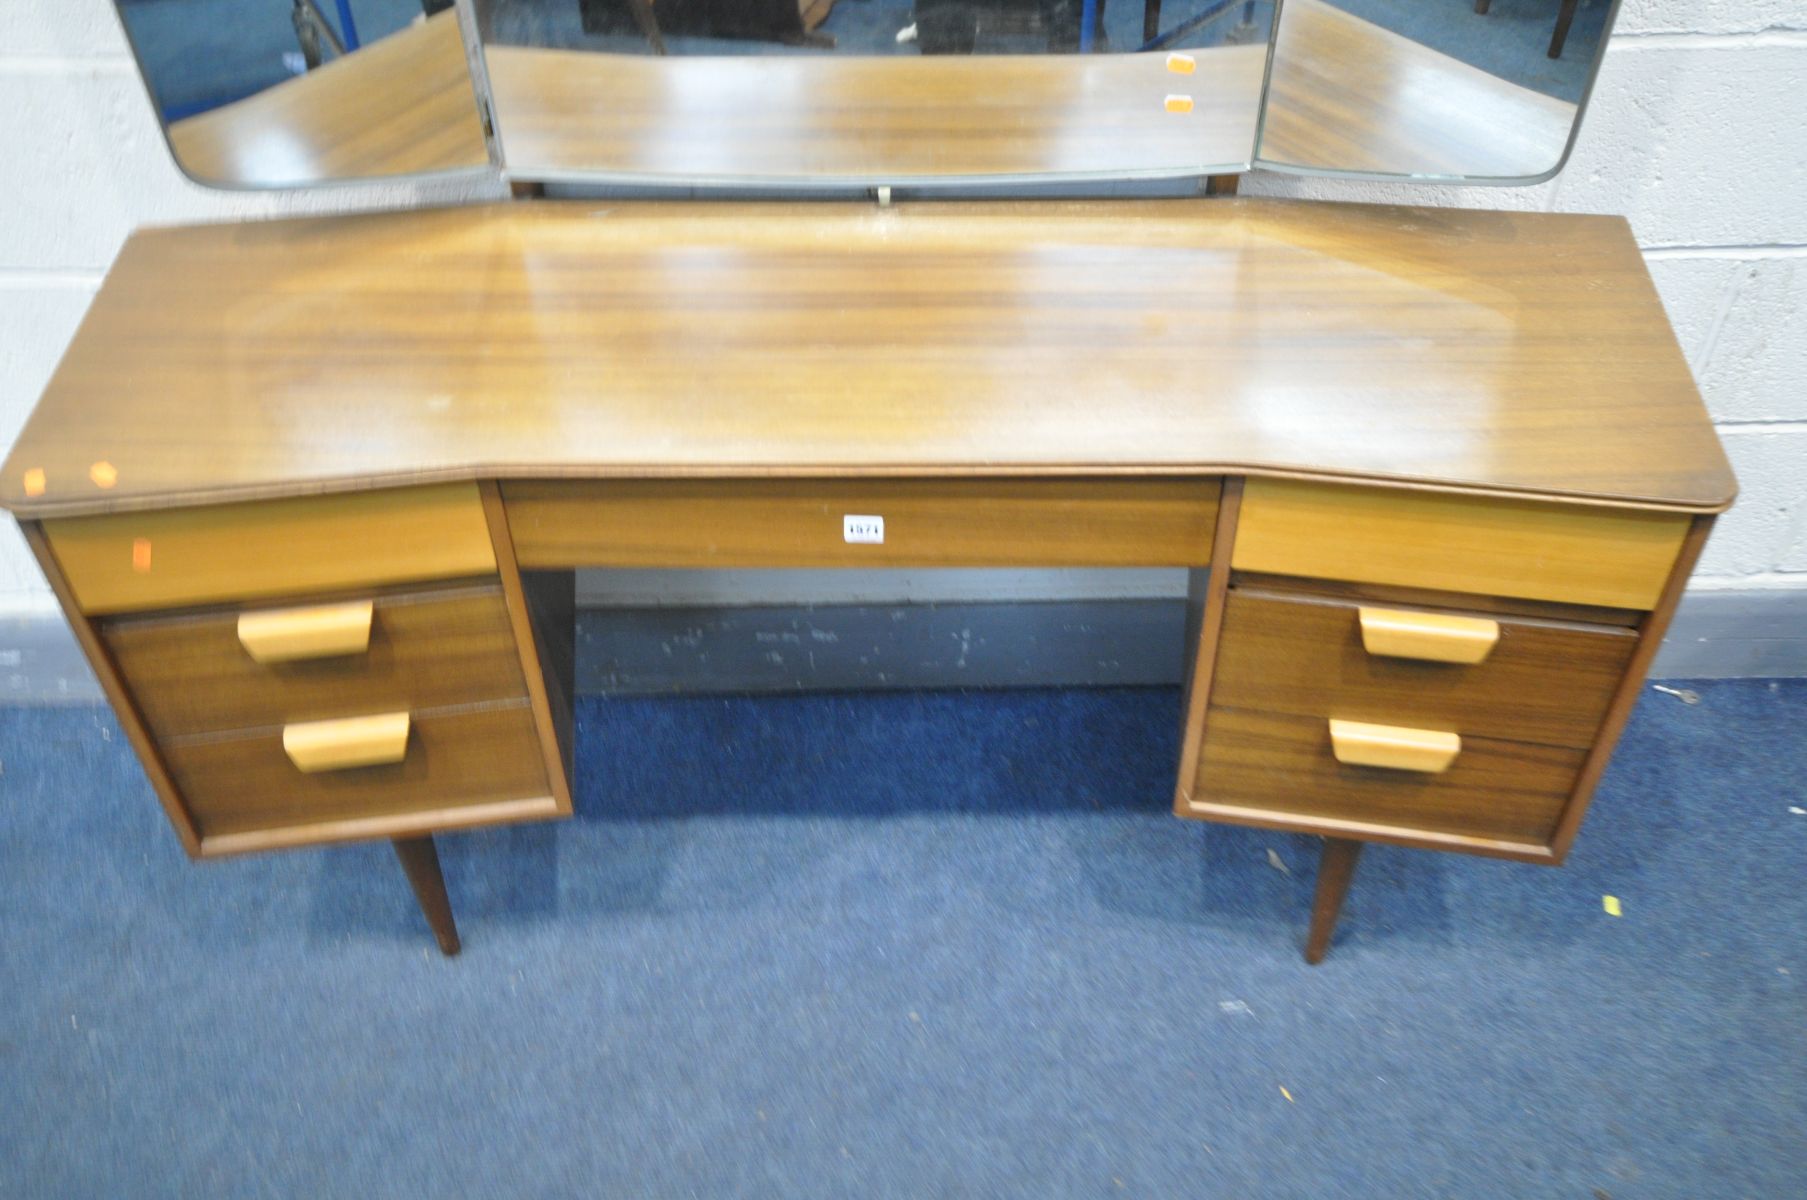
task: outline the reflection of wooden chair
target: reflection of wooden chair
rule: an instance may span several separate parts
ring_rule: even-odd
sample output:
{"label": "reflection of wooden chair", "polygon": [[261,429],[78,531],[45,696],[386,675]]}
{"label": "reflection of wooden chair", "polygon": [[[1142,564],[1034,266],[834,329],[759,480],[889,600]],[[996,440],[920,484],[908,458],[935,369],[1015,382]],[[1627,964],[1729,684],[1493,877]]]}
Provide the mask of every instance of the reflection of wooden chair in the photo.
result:
{"label": "reflection of wooden chair", "polygon": [[[1578,7],[1578,0],[1561,0],[1557,21],[1548,51],[1548,57],[1554,59],[1560,57]],[[1474,0],[1474,10],[1477,14],[1486,15],[1490,6],[1490,0]]]}

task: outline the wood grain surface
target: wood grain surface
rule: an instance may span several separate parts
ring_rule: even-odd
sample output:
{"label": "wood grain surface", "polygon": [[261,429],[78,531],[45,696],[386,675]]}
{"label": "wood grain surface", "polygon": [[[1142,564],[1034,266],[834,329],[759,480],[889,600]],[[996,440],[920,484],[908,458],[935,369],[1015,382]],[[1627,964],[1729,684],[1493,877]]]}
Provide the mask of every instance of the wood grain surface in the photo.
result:
{"label": "wood grain surface", "polygon": [[499,584],[386,594],[376,598],[369,648],[360,654],[267,665],[254,662],[237,643],[233,611],[107,619],[100,626],[103,639],[128,682],[149,727],[159,737],[263,727],[335,717],[350,711],[420,710],[472,702],[524,697],[527,691]]}
{"label": "wood grain surface", "polygon": [[[872,480],[852,482],[813,480],[520,482],[503,487],[514,544],[522,566],[714,567],[1001,566],[1202,566],[1209,563],[1220,488],[1218,479],[1079,480]],[[844,537],[844,516],[876,516],[884,520],[882,543],[849,543]]]}
{"label": "wood grain surface", "polygon": [[[1259,151],[1262,162],[1359,173],[1514,178],[1538,176],[1553,170],[1561,159],[1578,112],[1577,106],[1539,93],[1459,61],[1318,0],[1286,0],[1280,15]],[[1427,10],[1426,19],[1474,19],[1464,6],[1457,4]]]}
{"label": "wood grain surface", "polygon": [[1214,704],[1287,714],[1446,730],[1458,734],[1589,748],[1638,639],[1631,630],[1501,618],[1501,638],[1485,662],[1469,665],[1419,662],[1371,655],[1362,644],[1355,606],[1335,601],[1238,588],[1231,590],[1215,669]]}
{"label": "wood grain surface", "polygon": [[1406,493],[1280,480],[1252,480],[1247,487],[1232,564],[1240,570],[1634,609],[1652,609],[1668,578],[1690,524],[1688,515]]}
{"label": "wood grain surface", "polygon": [[[487,44],[485,56],[500,143],[510,177],[533,180],[603,175],[672,181],[786,180],[893,183],[991,177],[1181,175],[1245,169],[1252,158],[1267,48],[1265,44],[1192,50],[1198,68],[1191,76],[1170,73],[1164,54],[834,58],[812,56],[654,57]],[[1167,113],[1164,100],[1173,93],[1194,96],[1190,113]]]}
{"label": "wood grain surface", "polygon": [[1277,819],[1292,818],[1303,831],[1326,832],[1307,823],[1315,817],[1385,826],[1405,840],[1422,831],[1547,846],[1585,756],[1583,750],[1466,737],[1452,766],[1434,775],[1341,764],[1333,758],[1327,720],[1213,706],[1206,725],[1190,811],[1210,817],[1210,805],[1262,809]]}
{"label": "wood grain surface", "polygon": [[1590,804],[1593,792],[1610,762],[1613,750],[1643,691],[1645,681],[1691,577],[1710,536],[1715,517],[1704,515],[1695,517],[1662,594],[1653,610],[1645,615],[1639,626],[1639,640],[1618,690],[1608,708],[1594,746],[1580,772],[1570,802],[1561,819],[1552,843],[1556,862],[1565,860]]}
{"label": "wood grain surface", "polygon": [[[160,507],[453,479],[815,475],[1297,474],[1714,511],[1730,503],[1735,483],[1630,231],[1622,218],[1417,209],[1231,198],[1204,201],[842,205],[536,203],[146,231],[130,238],[0,474],[0,503],[29,516]],[[105,489],[90,474],[102,459],[117,473]]]}
{"label": "wood grain surface", "polygon": [[1190,816],[1189,806],[1215,673],[1215,661],[1222,642],[1221,634],[1232,573],[1229,560],[1246,479],[1234,477],[1225,480],[1213,542],[1213,555],[1208,568],[1188,572],[1187,621],[1184,649],[1189,659],[1183,682],[1181,749],[1175,784],[1175,813]]}
{"label": "wood grain surface", "polygon": [[102,637],[97,621],[82,613],[41,525],[33,520],[20,523],[22,536],[39,564],[108,703],[139,760],[166,815],[185,851],[193,858],[201,853],[200,834],[170,773],[155,740],[122,673]]}
{"label": "wood grain surface", "polygon": [[294,597],[333,589],[495,573],[496,562],[477,487],[458,483],[364,494],[318,496],[202,508],[51,520],[42,526],[83,610],[91,615],[273,597]]}
{"label": "wood grain surface", "polygon": [[1239,586],[1348,601],[1357,604],[1463,610],[1492,617],[1515,616],[1562,622],[1637,628],[1647,615],[1635,609],[1578,605],[1453,591],[1394,587],[1386,585],[1272,575],[1238,570],[1235,577]]}
{"label": "wood grain surface", "polygon": [[491,480],[481,486],[484,510],[498,561],[499,578],[533,717],[536,737],[543,758],[550,790],[559,815],[568,816],[573,810],[574,727],[575,571],[563,570],[536,576],[524,575],[520,569],[499,487]]}
{"label": "wood grain surface", "polygon": [[569,814],[560,812],[553,797],[544,795],[489,802],[449,802],[443,807],[410,808],[305,821],[295,824],[271,824],[228,833],[214,833],[199,843],[198,858],[214,858],[300,847],[388,838],[423,836],[503,824],[552,820]]}
{"label": "wood grain surface", "polygon": [[307,774],[297,769],[284,750],[281,728],[223,736],[173,739],[162,744],[164,758],[206,842],[209,837],[507,801],[548,797],[548,782],[529,705],[524,698],[506,704],[414,714],[403,760],[394,764]]}
{"label": "wood grain surface", "polygon": [[489,166],[489,157],[456,16],[448,10],[245,99],[172,123],[166,130],[172,153],[188,174],[203,182],[242,187],[300,186],[342,179],[401,175]]}

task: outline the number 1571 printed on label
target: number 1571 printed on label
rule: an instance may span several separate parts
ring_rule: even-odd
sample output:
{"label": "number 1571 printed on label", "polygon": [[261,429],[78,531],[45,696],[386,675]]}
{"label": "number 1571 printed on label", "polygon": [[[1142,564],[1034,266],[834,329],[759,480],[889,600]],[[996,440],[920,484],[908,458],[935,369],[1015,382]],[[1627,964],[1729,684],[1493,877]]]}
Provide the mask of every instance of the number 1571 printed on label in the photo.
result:
{"label": "number 1571 printed on label", "polygon": [[845,514],[844,519],[844,541],[849,544],[883,544],[885,539],[884,530],[884,518],[879,515],[861,515]]}

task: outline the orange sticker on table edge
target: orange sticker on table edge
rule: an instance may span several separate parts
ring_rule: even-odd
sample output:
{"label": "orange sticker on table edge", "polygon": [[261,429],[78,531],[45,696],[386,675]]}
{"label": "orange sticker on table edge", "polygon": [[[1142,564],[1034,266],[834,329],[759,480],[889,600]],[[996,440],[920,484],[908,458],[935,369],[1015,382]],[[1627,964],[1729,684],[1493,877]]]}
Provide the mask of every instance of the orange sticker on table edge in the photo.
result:
{"label": "orange sticker on table edge", "polygon": [[28,497],[34,497],[42,495],[45,491],[47,486],[46,472],[41,468],[32,468],[24,472],[23,479],[23,492]]}
{"label": "orange sticker on table edge", "polygon": [[118,477],[118,470],[110,463],[103,460],[95,462],[91,467],[89,474],[92,481],[95,485],[103,489],[110,489],[116,484]]}
{"label": "orange sticker on table edge", "polygon": [[1179,53],[1170,53],[1166,60],[1166,67],[1171,73],[1189,75],[1195,72],[1196,66],[1196,59],[1191,55]]}
{"label": "orange sticker on table edge", "polygon": [[148,573],[151,568],[151,541],[146,538],[135,538],[132,545],[132,564],[135,571],[141,573]]}
{"label": "orange sticker on table edge", "polygon": [[1168,113],[1179,114],[1189,113],[1193,110],[1194,102],[1190,95],[1183,95],[1175,94],[1166,96],[1165,108]]}

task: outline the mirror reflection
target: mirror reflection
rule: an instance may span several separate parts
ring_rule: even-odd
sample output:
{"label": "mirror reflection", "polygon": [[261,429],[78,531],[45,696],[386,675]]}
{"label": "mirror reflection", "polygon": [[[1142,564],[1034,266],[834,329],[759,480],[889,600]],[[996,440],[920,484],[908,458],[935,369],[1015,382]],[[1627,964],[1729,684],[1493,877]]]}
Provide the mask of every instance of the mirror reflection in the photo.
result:
{"label": "mirror reflection", "polygon": [[1279,20],[1259,154],[1261,163],[1359,174],[1526,180],[1548,174],[1560,165],[1610,26],[1613,0],[1284,0]]}
{"label": "mirror reflection", "polygon": [[264,188],[487,167],[489,158],[453,0],[119,0],[121,17],[177,163],[198,182],[229,187]]}
{"label": "mirror reflection", "polygon": [[1273,0],[1114,0],[656,0],[486,0],[478,5],[484,42],[661,55],[828,53],[851,55],[1050,54],[1124,52],[1267,42]]}
{"label": "mirror reflection", "polygon": [[872,182],[1183,174],[1244,169],[1251,159],[1273,10],[1270,0],[831,0],[476,0],[476,11],[502,155],[517,178],[557,179],[597,175],[658,180]]}

